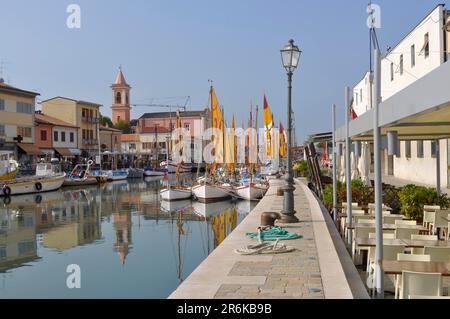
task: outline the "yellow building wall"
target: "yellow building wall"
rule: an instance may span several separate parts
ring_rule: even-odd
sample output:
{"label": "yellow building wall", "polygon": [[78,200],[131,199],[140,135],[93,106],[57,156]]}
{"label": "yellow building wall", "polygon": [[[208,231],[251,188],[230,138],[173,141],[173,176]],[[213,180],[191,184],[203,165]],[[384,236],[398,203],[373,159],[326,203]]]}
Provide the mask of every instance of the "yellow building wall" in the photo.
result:
{"label": "yellow building wall", "polygon": [[[0,124],[10,125],[14,126],[27,127],[33,128],[34,124],[34,109],[32,114],[28,114],[22,113],[17,112],[17,108],[15,106],[14,110],[5,109],[5,111],[0,111]],[[29,103],[35,106],[35,99],[11,94],[0,93],[0,98],[6,101],[19,102]],[[32,136],[31,138],[24,138],[22,143],[34,143]],[[6,141],[9,142],[13,142],[13,138],[7,138]],[[32,132],[33,135],[33,129]]]}
{"label": "yellow building wall", "polygon": [[93,133],[94,139],[99,139],[98,132],[98,124],[84,122],[82,116],[82,109],[92,110],[94,119],[95,117],[99,118],[100,114],[99,107],[94,106],[90,104],[79,103],[77,107],[77,119],[79,124],[77,125],[80,127],[78,139],[80,144],[80,148],[85,149],[98,149],[98,144],[96,145],[84,145],[83,143],[82,132],[83,129],[87,130],[91,130],[95,131]]}
{"label": "yellow building wall", "polygon": [[76,106],[76,102],[69,100],[60,98],[56,98],[42,103],[42,112],[46,115],[48,115],[69,123],[75,126],[78,126],[77,117]]}

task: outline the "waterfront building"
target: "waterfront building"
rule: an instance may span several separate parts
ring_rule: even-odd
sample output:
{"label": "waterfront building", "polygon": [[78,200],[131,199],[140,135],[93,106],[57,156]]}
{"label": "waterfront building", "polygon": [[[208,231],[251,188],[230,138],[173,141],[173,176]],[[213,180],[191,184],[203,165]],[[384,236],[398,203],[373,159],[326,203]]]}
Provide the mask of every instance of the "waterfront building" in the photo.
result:
{"label": "waterfront building", "polygon": [[101,151],[103,152],[107,151],[112,152],[116,152],[120,153],[121,151],[121,139],[122,133],[120,130],[104,126],[100,126],[100,141]]}
{"label": "waterfront building", "polygon": [[72,198],[70,204],[64,206],[58,205],[50,205],[47,214],[52,216],[52,224],[43,229],[43,247],[56,249],[60,251],[67,250],[76,247],[92,243],[102,238],[100,222],[100,208],[98,203],[90,199],[90,193],[73,191],[75,192],[68,193]]}
{"label": "waterfront building", "polygon": [[46,157],[47,160],[56,157],[66,160],[81,155],[81,152],[78,148],[78,127],[53,117],[37,112],[35,115],[36,124],[35,129],[36,145]]}
{"label": "waterfront building", "polygon": [[112,107],[112,121],[114,125],[118,124],[121,120],[126,123],[130,122],[130,113],[131,109],[130,102],[130,96],[131,86],[128,85],[123,74],[120,66],[116,79],[114,83],[111,87],[113,100]]}
{"label": "waterfront building", "polygon": [[37,245],[34,215],[30,213],[24,213],[19,217],[16,213],[17,211],[6,208],[0,208],[0,272],[4,273],[12,269],[29,263],[35,261],[39,258],[37,254]]}
{"label": "waterfront building", "polygon": [[[203,149],[205,145],[203,138],[206,130],[211,127],[210,110],[207,108],[201,111],[192,111],[180,112],[181,125],[188,133],[190,137],[190,141],[185,140],[184,143],[190,146],[192,157],[192,162],[194,162],[194,154],[199,154]],[[136,134],[143,136],[143,142],[147,143],[152,142],[150,137],[155,135],[155,127],[169,135],[175,129],[176,121],[176,112],[159,112],[155,113],[145,113],[139,118],[136,128]],[[165,137],[161,136],[162,142],[158,134],[158,141],[164,146]]]}
{"label": "waterfront building", "polygon": [[100,108],[102,105],[96,103],[72,99],[64,97],[55,97],[42,102],[42,112],[45,114],[71,124],[72,125],[78,127],[77,140],[77,148],[81,150],[81,155],[84,157],[91,157],[98,155],[99,129]]}
{"label": "waterfront building", "polygon": [[[431,92],[419,84],[433,72],[441,68],[449,60],[450,44],[450,34],[448,30],[450,11],[445,9],[445,5],[440,4],[436,7],[396,45],[388,50],[382,58],[381,67],[381,90],[382,102],[394,101],[395,98],[403,94],[407,88],[416,85],[420,91],[415,93],[431,98],[437,98],[437,94],[431,95]],[[382,130],[384,148],[381,154],[382,174],[414,182],[431,185],[436,185],[437,142],[440,147],[440,164],[441,186],[450,188],[450,146],[446,134],[442,134],[442,128],[450,124],[445,116],[440,118],[430,113],[429,118],[423,123],[407,121],[397,127],[393,124]],[[367,72],[362,79],[353,89],[353,108],[358,118],[352,121],[354,125],[360,127],[362,132],[367,125],[356,124],[364,120],[371,127],[367,114],[370,110],[371,87],[369,77],[371,73]],[[386,135],[388,131],[396,131],[400,140],[398,154],[394,156],[389,156],[386,147]],[[392,115],[401,113],[401,103],[395,103]],[[409,114],[412,114],[418,110],[409,105]],[[450,100],[440,100],[441,105],[450,101]]]}
{"label": "waterfront building", "polygon": [[[21,164],[29,163],[33,163],[41,153],[39,148],[35,147],[34,125],[35,107],[36,98],[40,93],[28,91],[14,87],[6,83],[0,77],[0,148],[4,151],[10,151],[14,153],[16,158]],[[17,142],[18,136],[22,140]]]}

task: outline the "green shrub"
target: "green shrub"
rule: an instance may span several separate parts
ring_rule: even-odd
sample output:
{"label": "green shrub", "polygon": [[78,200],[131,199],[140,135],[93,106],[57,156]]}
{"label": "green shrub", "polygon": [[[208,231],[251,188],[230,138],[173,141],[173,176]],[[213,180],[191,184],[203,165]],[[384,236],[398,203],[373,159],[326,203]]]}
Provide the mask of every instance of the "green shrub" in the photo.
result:
{"label": "green shrub", "polygon": [[[402,187],[398,195],[401,203],[401,213],[405,215],[409,219],[417,220],[419,221],[423,220],[423,205],[436,205],[440,200],[435,189],[420,186],[412,185],[407,185]],[[441,197],[443,202],[445,201],[445,196]]]}
{"label": "green shrub", "polygon": [[[323,192],[323,199],[324,203],[329,210],[331,210],[333,205],[333,186],[331,185],[326,185]],[[337,183],[337,190],[338,204],[342,203],[342,192],[345,196],[346,189],[345,191],[345,184],[339,181]]]}

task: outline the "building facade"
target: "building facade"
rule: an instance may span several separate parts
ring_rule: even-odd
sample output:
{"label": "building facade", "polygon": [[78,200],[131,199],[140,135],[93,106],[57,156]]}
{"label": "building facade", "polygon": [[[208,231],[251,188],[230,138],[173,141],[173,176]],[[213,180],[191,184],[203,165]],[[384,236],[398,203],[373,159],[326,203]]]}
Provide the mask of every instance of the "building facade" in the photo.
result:
{"label": "building facade", "polygon": [[81,152],[78,148],[78,127],[50,116],[37,112],[35,116],[36,120],[35,132],[36,138],[36,146],[40,148],[43,153],[47,155],[47,159],[52,157],[67,158],[72,158],[81,155]]}
{"label": "building facade", "polygon": [[163,128],[158,128],[157,133],[156,133],[155,129],[149,129],[147,133],[135,134],[123,134],[122,136],[121,149],[123,153],[128,154],[136,155],[140,155],[150,160],[154,160],[158,157],[158,160],[165,160],[167,157],[167,152],[170,151],[170,133],[167,129]]}
{"label": "building facade", "polygon": [[106,151],[113,152],[121,152],[121,140],[122,132],[119,130],[107,127],[101,126],[100,129],[100,144],[101,150],[102,152]]}
{"label": "building facade", "polygon": [[[381,93],[382,101],[386,101],[418,80],[423,78],[449,60],[450,44],[450,11],[446,10],[445,5],[438,5],[413,29],[395,46],[389,50],[382,58],[381,65]],[[398,178],[420,183],[432,185],[436,183],[436,166],[437,142],[440,147],[440,166],[441,176],[447,178],[441,178],[441,186],[450,188],[450,149],[448,140],[429,140],[417,141],[408,139],[403,141],[400,135],[399,151],[397,156],[389,156],[386,149],[382,149],[382,169],[384,175],[391,175]],[[371,96],[370,73],[366,73],[363,79],[353,88],[353,107],[358,117],[371,109]],[[411,132],[410,137],[415,132]]]}
{"label": "building facade", "polygon": [[[206,130],[211,127],[210,109],[205,109],[201,111],[192,111],[180,112],[181,124],[190,137],[190,141],[184,141],[185,145],[190,143],[191,156],[194,163],[194,156],[198,155],[198,151],[203,149],[205,145],[204,135]],[[174,131],[176,124],[176,112],[160,112],[158,113],[147,113],[139,118],[136,128],[136,133],[141,137],[141,141],[146,143],[151,142],[156,128],[162,132],[166,131],[169,137],[171,136],[170,132]],[[159,143],[164,143],[166,137],[158,137]],[[160,140],[160,138],[164,138],[164,140]]]}
{"label": "building facade", "polygon": [[100,104],[90,102],[71,99],[64,97],[56,97],[42,102],[42,112],[45,114],[68,123],[78,128],[77,135],[77,148],[81,150],[82,156],[87,157],[98,155],[99,143],[100,115]]}
{"label": "building facade", "polygon": [[[10,151],[14,153],[19,162],[24,163],[31,163],[35,161],[40,152],[38,148],[34,146],[35,140],[34,127],[35,117],[35,107],[36,97],[40,94],[34,92],[23,90],[4,83],[3,79],[0,79],[0,148],[4,151]],[[17,138],[22,139],[19,144]]]}

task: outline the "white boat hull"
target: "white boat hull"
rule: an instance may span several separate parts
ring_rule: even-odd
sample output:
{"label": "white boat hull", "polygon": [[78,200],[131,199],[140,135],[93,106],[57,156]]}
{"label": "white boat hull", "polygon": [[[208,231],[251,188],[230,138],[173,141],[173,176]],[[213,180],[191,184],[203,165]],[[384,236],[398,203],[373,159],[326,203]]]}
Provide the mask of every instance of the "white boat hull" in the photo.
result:
{"label": "white boat hull", "polygon": [[255,185],[243,185],[245,186],[240,186],[235,188],[234,190],[237,196],[243,199],[248,200],[258,200],[262,198],[265,194],[267,190],[262,184],[261,186]]}
{"label": "white boat hull", "polygon": [[108,177],[108,181],[113,181],[126,180],[128,177],[128,172],[126,171],[107,171],[106,173]]}
{"label": "white boat hull", "polygon": [[179,200],[188,199],[192,197],[192,191],[189,189],[183,189],[172,188],[168,189],[161,189],[160,193],[162,200],[169,201],[174,201]]}
{"label": "white boat hull", "polygon": [[71,178],[69,177],[64,180],[63,186],[81,186],[94,185],[99,184],[99,181],[93,176],[88,176],[90,177],[82,178],[83,179],[75,178]]}
{"label": "white boat hull", "polygon": [[160,176],[164,176],[166,173],[166,171],[154,170],[145,170],[144,173],[145,176],[149,177]]}
{"label": "white boat hull", "polygon": [[199,202],[208,203],[220,201],[224,200],[230,197],[234,192],[229,188],[222,187],[218,185],[204,184],[200,184],[202,185],[197,185],[192,188],[193,193]]}
{"label": "white boat hull", "polygon": [[[168,166],[166,163],[165,163],[160,166],[165,169],[166,169],[168,173],[176,173],[177,167],[178,165],[175,163],[169,162]],[[180,173],[192,172],[192,166],[183,164],[185,165],[181,165],[180,169]]]}
{"label": "white boat hull", "polygon": [[2,187],[2,192],[0,192],[0,196],[10,196],[28,194],[46,192],[54,191],[62,187],[63,183],[64,183],[65,175],[58,176],[45,178],[31,178],[28,180],[11,182],[11,183],[6,182]]}

